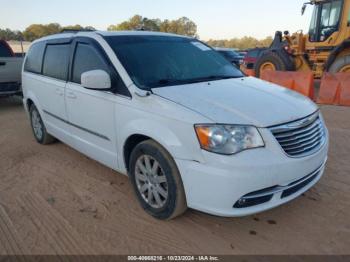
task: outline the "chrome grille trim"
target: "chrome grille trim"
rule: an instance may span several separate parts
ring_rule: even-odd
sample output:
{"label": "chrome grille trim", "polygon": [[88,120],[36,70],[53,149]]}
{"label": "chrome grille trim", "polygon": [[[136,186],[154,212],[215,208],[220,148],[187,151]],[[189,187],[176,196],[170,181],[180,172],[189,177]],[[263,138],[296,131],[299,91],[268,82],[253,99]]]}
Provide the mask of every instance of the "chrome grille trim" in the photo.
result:
{"label": "chrome grille trim", "polygon": [[299,129],[289,130],[291,129],[284,131],[278,131],[280,132],[272,131],[275,133],[289,132],[282,135],[276,135],[276,138],[282,139],[287,138],[291,136],[293,136],[306,133],[306,136],[308,132],[314,130],[315,127],[321,126],[322,125],[318,122],[316,122],[311,125],[303,129]]}
{"label": "chrome grille trim", "polygon": [[[318,136],[322,136],[324,132],[319,130],[315,130],[315,131],[308,135],[297,138],[301,140],[298,141],[298,143],[301,143],[309,141],[309,139],[313,139]],[[296,144],[294,140],[289,139],[287,142],[280,142],[283,147],[288,147]]]}
{"label": "chrome grille trim", "polygon": [[326,140],[326,133],[325,128],[318,111],[312,115],[300,120],[277,126],[271,127],[270,129],[272,133],[286,154],[291,157],[302,157],[313,154],[319,150],[324,144]]}

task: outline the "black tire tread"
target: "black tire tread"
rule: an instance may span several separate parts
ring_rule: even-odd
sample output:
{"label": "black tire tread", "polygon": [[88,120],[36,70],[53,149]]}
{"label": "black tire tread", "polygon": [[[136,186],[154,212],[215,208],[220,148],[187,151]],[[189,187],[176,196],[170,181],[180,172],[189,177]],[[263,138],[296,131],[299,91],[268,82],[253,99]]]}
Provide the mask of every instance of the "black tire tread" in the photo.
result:
{"label": "black tire tread", "polygon": [[56,138],[55,138],[47,132],[47,130],[42,120],[42,118],[39,111],[34,104],[32,105],[31,105],[29,110],[30,114],[30,119],[31,125],[32,127],[31,116],[33,111],[36,110],[38,113],[40,117],[43,127],[43,138],[40,140],[37,139],[34,133],[34,129],[33,132],[34,136],[37,142],[43,145],[48,145],[54,143],[56,140]]}
{"label": "black tire tread", "polygon": [[270,62],[274,64],[276,68],[277,71],[295,71],[295,65],[285,52],[283,50],[279,52],[275,51],[268,51],[263,54],[258,60],[255,66],[255,73],[257,77],[260,77],[260,67],[266,62]]}
{"label": "black tire tread", "polygon": [[346,55],[348,56],[343,56],[336,59],[332,65],[330,67],[328,71],[331,73],[338,73],[342,67],[347,66],[345,65],[350,65],[350,55]]}
{"label": "black tire tread", "polygon": [[[185,193],[180,173],[179,172],[177,166],[175,162],[171,156],[164,147],[163,147],[154,140],[146,140],[137,145],[134,149],[131,155],[129,166],[129,171],[133,170],[132,166],[136,159],[136,155],[139,150],[145,146],[149,146],[157,150],[162,155],[169,165],[172,171],[172,175],[174,179],[176,187],[176,202],[173,210],[170,215],[164,216],[164,214],[155,214],[144,208],[146,212],[147,212],[156,218],[164,220],[171,220],[177,217],[182,215],[188,209],[187,205]],[[130,174],[135,191],[137,190],[132,174]],[[144,201],[138,197],[139,201]]]}

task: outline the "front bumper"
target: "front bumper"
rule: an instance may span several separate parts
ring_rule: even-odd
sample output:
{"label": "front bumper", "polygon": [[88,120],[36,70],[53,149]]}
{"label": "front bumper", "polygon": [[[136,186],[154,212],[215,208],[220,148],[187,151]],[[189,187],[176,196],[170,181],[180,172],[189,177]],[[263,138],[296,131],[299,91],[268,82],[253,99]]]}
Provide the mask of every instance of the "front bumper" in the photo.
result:
{"label": "front bumper", "polygon": [[[314,154],[303,158],[290,158],[284,152],[268,129],[260,129],[267,147],[246,151],[233,156],[226,156],[218,155],[206,152],[202,152],[206,161],[204,163],[175,159],[183,180],[187,201],[189,207],[200,211],[214,215],[228,217],[237,217],[250,215],[271,209],[294,199],[302,194],[318,182],[322,177],[327,159],[328,149],[328,133],[327,131],[325,144]],[[271,197],[261,204],[242,206],[237,205],[243,197],[257,197],[265,195]]]}

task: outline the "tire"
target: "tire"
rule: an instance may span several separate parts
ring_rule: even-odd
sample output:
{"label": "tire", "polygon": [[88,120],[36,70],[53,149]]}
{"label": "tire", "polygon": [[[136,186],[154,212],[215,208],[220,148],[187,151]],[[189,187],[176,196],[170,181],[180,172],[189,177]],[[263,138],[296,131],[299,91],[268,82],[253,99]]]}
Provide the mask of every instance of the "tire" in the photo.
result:
{"label": "tire", "polygon": [[33,133],[34,136],[37,142],[43,145],[51,144],[51,143],[55,142],[56,139],[49,134],[46,129],[39,112],[35,105],[32,105],[29,110],[30,114],[30,120]]}
{"label": "tire", "polygon": [[270,63],[274,66],[276,71],[295,71],[295,67],[294,63],[290,58],[288,54],[285,51],[281,50],[282,51],[278,52],[269,51],[263,54],[258,60],[255,66],[255,71],[256,77],[260,77],[261,68],[264,64],[269,63]]}
{"label": "tire", "polygon": [[[329,69],[330,74],[331,73],[335,73],[342,72],[343,70],[347,70],[343,72],[350,72],[350,55],[346,56],[344,56],[336,59],[334,63],[333,63]],[[346,69],[345,68],[346,66]]]}
{"label": "tire", "polygon": [[[187,210],[187,206],[185,194],[181,177],[175,162],[168,152],[159,144],[152,140],[147,140],[137,145],[131,154],[129,165],[129,175],[136,195],[142,207],[147,213],[156,218],[162,220],[170,220],[181,215]],[[148,160],[149,165],[146,164]]]}

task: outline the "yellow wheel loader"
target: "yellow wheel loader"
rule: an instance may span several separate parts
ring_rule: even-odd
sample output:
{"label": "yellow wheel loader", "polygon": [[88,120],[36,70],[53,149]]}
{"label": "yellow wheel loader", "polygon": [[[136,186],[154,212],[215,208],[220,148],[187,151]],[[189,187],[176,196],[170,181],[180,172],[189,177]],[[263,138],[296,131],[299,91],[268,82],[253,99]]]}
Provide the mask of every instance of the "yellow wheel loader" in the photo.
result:
{"label": "yellow wheel loader", "polygon": [[346,72],[350,73],[350,0],[314,0],[304,4],[302,10],[303,15],[308,5],[314,6],[314,9],[308,34],[304,34],[300,31],[291,35],[286,30],[283,34],[280,31],[276,32],[274,40],[272,44],[259,58],[255,66],[255,73],[258,78],[263,70],[286,71],[300,71],[313,72],[316,78],[321,78],[324,72]]}

